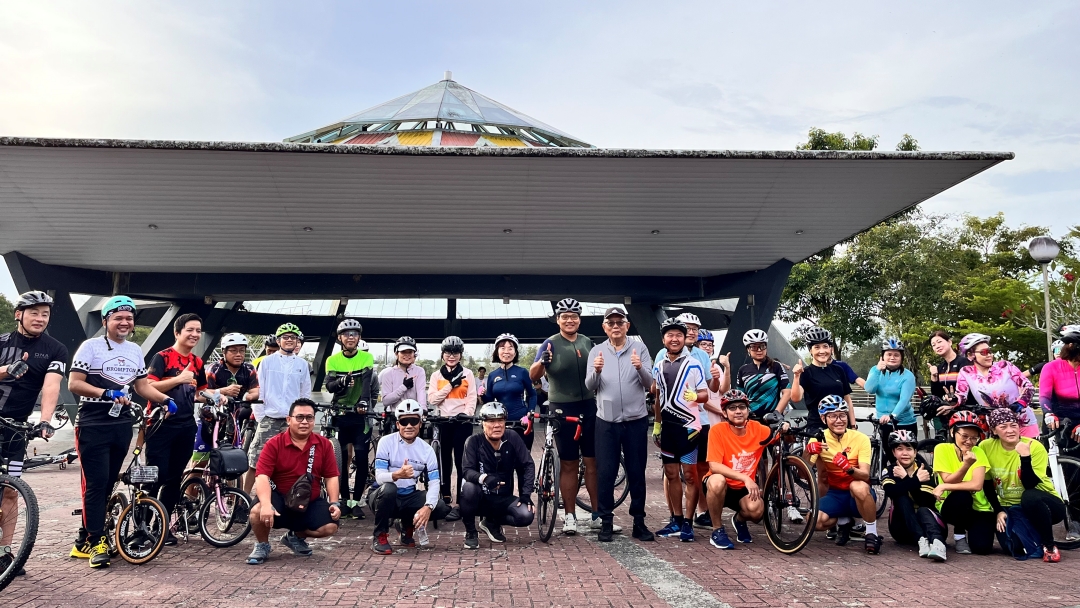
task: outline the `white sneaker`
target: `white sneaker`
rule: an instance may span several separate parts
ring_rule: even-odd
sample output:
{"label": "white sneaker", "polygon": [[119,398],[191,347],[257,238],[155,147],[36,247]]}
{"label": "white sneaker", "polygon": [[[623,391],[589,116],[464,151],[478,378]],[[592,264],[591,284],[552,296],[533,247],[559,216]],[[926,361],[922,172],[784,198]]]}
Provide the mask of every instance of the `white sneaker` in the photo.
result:
{"label": "white sneaker", "polygon": [[577,522],[574,514],[570,513],[563,513],[563,520],[562,533],[566,535],[576,535],[577,531]]}
{"label": "white sneaker", "polygon": [[803,523],[805,520],[804,516],[801,513],[794,505],[787,507],[787,511],[788,519],[793,523]]}
{"label": "white sneaker", "polygon": [[932,544],[928,554],[928,556],[938,562],[946,562],[946,545],[940,540],[935,540]]}
{"label": "white sneaker", "polygon": [[[602,528],[602,521],[599,517],[595,519],[590,519],[589,526],[590,530],[597,531]],[[622,533],[622,527],[617,524],[616,525],[613,521],[612,526],[612,533]]]}
{"label": "white sneaker", "polygon": [[918,553],[920,558],[925,558],[929,555],[930,551],[930,545],[928,539],[925,537],[920,537],[918,540]]}

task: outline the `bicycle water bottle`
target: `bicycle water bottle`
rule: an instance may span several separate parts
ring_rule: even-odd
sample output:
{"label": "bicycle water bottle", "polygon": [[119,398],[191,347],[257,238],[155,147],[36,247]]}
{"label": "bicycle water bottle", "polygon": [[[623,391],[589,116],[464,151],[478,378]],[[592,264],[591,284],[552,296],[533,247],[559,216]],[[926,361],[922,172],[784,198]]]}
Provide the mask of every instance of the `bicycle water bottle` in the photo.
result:
{"label": "bicycle water bottle", "polygon": [[417,541],[420,546],[426,546],[430,543],[429,538],[426,524],[421,526],[415,530],[415,537]]}

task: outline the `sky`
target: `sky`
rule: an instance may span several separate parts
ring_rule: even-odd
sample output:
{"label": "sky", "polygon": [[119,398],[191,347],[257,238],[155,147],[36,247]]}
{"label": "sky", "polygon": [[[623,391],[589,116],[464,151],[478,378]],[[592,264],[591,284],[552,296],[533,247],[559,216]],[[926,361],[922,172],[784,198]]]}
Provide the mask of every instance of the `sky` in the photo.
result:
{"label": "sky", "polygon": [[[924,150],[1013,151],[1017,156],[925,203],[930,212],[988,214],[1004,211],[1010,224],[1046,225],[1058,236],[1080,222],[1080,44],[1080,2],[928,2],[888,3],[847,2],[486,2],[59,2],[0,3],[0,135],[198,140],[279,141],[436,82],[450,69],[459,83],[599,147],[763,150],[795,148],[811,127],[880,136],[881,149],[891,150],[905,132],[915,136]],[[16,291],[5,268],[0,268],[0,293],[12,297]]]}

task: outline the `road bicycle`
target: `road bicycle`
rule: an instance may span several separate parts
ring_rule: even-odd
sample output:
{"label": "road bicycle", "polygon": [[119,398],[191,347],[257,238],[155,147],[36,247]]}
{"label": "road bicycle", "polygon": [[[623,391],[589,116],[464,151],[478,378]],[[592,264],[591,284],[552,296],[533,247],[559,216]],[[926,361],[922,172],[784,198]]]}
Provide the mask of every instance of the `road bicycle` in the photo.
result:
{"label": "road bicycle", "polygon": [[560,427],[563,422],[576,423],[575,440],[579,439],[581,434],[581,425],[578,417],[565,415],[561,409],[556,409],[552,414],[531,413],[530,415],[535,421],[546,420],[545,442],[542,450],[540,462],[536,469],[536,479],[535,486],[537,494],[536,511],[537,528],[542,542],[548,542],[552,535],[560,504],[560,464],[554,440],[555,435],[560,431]]}
{"label": "road bicycle", "polygon": [[891,419],[886,424],[880,424],[876,413],[864,418],[856,418],[856,422],[866,422],[872,424],[873,432],[869,434],[871,445],[870,485],[875,497],[877,518],[881,518],[887,510],[888,500],[881,483],[888,473],[888,464],[891,460],[891,455],[888,451],[888,435],[897,429],[895,421]]}
{"label": "road bicycle", "polygon": [[[39,524],[39,508],[36,496],[26,481],[18,477],[13,477],[8,474],[8,459],[0,459],[0,520],[3,530],[0,542],[0,589],[5,588],[23,567],[34,548]],[[40,435],[41,423],[20,422],[7,418],[0,418],[0,426],[13,435],[9,441],[22,441],[24,445],[35,435]]]}
{"label": "road bicycle", "polygon": [[213,547],[223,548],[236,545],[250,533],[251,527],[249,516],[252,505],[251,497],[241,489],[230,484],[238,479],[247,469],[246,456],[243,450],[237,447],[238,425],[235,416],[236,401],[229,399],[226,405],[218,404],[211,393],[204,391],[201,395],[208,400],[202,408],[204,433],[212,421],[209,458],[201,465],[185,471],[186,478],[181,487],[181,498],[170,521],[172,532],[177,538],[186,540],[192,527],[196,528],[204,540]]}
{"label": "road bicycle", "polygon": [[[579,490],[575,500],[577,507],[587,512],[592,513],[592,503],[585,482],[585,463],[583,457],[579,457],[577,481]],[[625,460],[620,453],[619,465],[614,484],[614,501],[613,508],[618,508],[627,498],[629,491],[625,467]]]}
{"label": "road bicycle", "polygon": [[[444,466],[442,458],[440,425],[449,422],[467,422],[471,424],[477,424],[477,418],[461,413],[451,416],[443,416],[436,413],[429,413],[422,424],[420,437],[429,443],[434,452],[438,465],[440,476],[449,476],[449,472]],[[426,488],[426,470],[421,473],[421,480]],[[434,528],[438,529],[439,524],[436,519],[433,523]]]}
{"label": "road bicycle", "polygon": [[1054,527],[1055,543],[1063,549],[1074,549],[1080,546],[1080,458],[1067,455],[1080,449],[1080,443],[1068,440],[1070,430],[1075,427],[1075,422],[1065,417],[1057,429],[1041,435],[1039,439],[1046,443],[1048,455],[1048,473],[1059,496],[1065,504],[1066,510],[1064,520]]}
{"label": "road bicycle", "polygon": [[809,543],[816,528],[818,512],[818,485],[816,476],[807,463],[797,455],[802,449],[801,441],[815,436],[807,431],[805,426],[800,427],[790,426],[784,430],[784,420],[778,416],[768,425],[772,432],[760,445],[767,446],[763,455],[763,460],[767,455],[773,464],[766,475],[761,488],[765,508],[763,520],[766,536],[775,548],[785,554],[795,554]]}

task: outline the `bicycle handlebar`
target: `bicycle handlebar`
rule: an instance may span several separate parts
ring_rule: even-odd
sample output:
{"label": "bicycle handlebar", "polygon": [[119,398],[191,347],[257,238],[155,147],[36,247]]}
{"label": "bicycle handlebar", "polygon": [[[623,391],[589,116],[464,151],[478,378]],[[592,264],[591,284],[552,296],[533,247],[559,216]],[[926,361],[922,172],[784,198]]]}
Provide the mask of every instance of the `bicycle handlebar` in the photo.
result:
{"label": "bicycle handlebar", "polygon": [[[532,412],[529,414],[533,419],[560,422],[564,421],[577,424],[573,440],[578,441],[582,434],[582,426],[579,417],[565,415],[560,409],[551,414],[543,414],[536,412]],[[554,427],[557,433],[558,426]]]}

